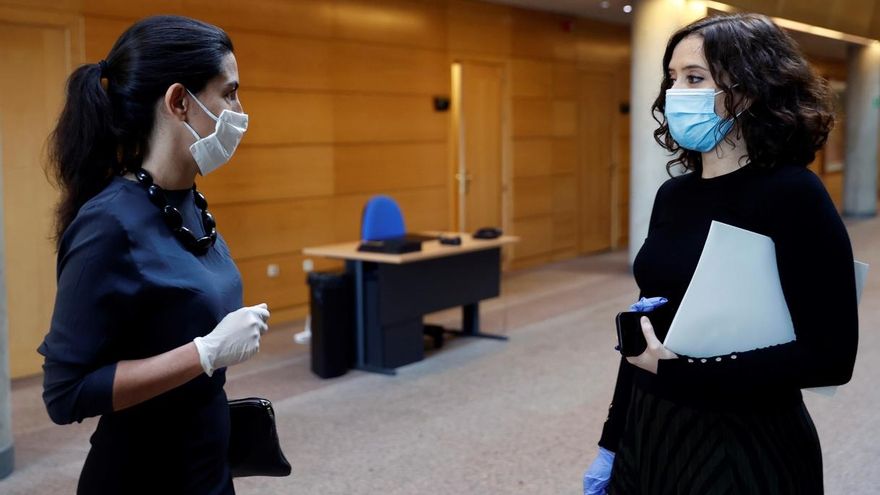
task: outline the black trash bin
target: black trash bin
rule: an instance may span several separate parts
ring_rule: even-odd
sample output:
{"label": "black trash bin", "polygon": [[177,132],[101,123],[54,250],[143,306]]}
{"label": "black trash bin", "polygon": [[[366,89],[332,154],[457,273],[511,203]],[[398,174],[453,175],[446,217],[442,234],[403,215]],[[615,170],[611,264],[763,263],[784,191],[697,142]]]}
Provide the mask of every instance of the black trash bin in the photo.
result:
{"label": "black trash bin", "polygon": [[355,349],[355,306],[353,277],[347,272],[309,272],[307,279],[310,289],[311,337],[311,370],[321,378],[333,378],[344,374],[354,365]]}

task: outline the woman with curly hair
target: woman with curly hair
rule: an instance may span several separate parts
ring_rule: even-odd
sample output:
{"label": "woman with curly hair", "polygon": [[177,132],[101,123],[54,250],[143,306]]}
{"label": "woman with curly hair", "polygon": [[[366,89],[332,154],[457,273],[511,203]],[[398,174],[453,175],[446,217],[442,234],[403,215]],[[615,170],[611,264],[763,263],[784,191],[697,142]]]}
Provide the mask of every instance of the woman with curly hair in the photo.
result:
{"label": "woman with curly hair", "polygon": [[674,154],[667,168],[682,167],[687,173],[666,180],[656,195],[647,237],[634,263],[634,276],[644,297],[667,297],[669,312],[677,310],[694,273],[713,219],[768,236],[774,241],[781,283],[794,325],[796,340],[782,345],[702,359],[676,355],[661,344],[668,329],[642,318],[642,328],[649,346],[642,355],[622,359],[610,412],[601,436],[599,457],[584,477],[585,494],[602,493],[606,487],[611,494],[818,494],[823,492],[822,456],[817,432],[802,399],[801,388],[844,384],[851,379],[857,350],[858,329],[852,248],[845,228],[821,181],[807,168],[826,139],[833,122],[826,83],[815,75],[792,39],[764,15],[740,14],[702,18],[672,35],[663,58],[663,81],[652,110],[659,124],[654,136],[663,148]]}

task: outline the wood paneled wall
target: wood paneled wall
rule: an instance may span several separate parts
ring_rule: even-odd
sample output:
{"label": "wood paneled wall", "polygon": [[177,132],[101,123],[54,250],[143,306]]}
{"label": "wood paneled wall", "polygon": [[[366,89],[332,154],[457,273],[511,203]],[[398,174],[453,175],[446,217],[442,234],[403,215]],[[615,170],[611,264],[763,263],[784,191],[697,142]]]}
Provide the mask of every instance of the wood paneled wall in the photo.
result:
{"label": "wood paneled wall", "polygon": [[[584,146],[614,146],[609,143],[593,143],[594,137],[584,133],[578,117],[587,101],[583,99],[580,74],[597,72],[617,74],[620,84],[615,93],[604,95],[616,110],[619,102],[628,101],[628,80],[629,32],[627,28],[602,24],[580,19],[572,22],[560,16],[516,11],[511,23],[512,44],[509,56],[510,88],[512,112],[513,231],[524,238],[515,249],[514,267],[524,267],[574,256],[581,253],[579,234],[580,204],[577,196],[588,193],[580,181],[582,167],[615,165],[587,163],[581,151]],[[622,118],[615,112],[602,114],[608,125],[620,127]],[[629,163],[618,163],[617,173],[627,168]],[[624,138],[618,132],[615,139]]]}
{"label": "wood paneled wall", "polygon": [[[615,79],[615,93],[606,95],[615,109],[629,99],[629,28],[468,0],[153,0],[122,2],[109,0],[0,0],[0,22],[24,17],[41,26],[62,16],[70,26],[69,63],[102,60],[119,34],[137,18],[160,13],[184,14],[217,24],[229,32],[235,45],[242,81],[241,98],[253,124],[233,162],[200,182],[243,274],[246,303],[269,302],[276,323],[304,315],[308,298],[301,248],[357,238],[362,205],[373,193],[391,194],[401,203],[410,231],[455,228],[452,112],[436,112],[431,102],[434,96],[451,94],[450,64],[462,60],[487,60],[504,66],[504,128],[503,145],[504,225],[524,241],[512,250],[514,267],[529,266],[582,253],[578,223],[583,217],[584,167],[596,166],[584,159],[584,145],[604,145],[612,148],[612,246],[626,243],[629,156],[627,115],[614,111],[606,118],[613,131],[612,143],[591,143],[580,120],[588,109],[583,96],[585,75],[600,74]],[[46,311],[23,323],[15,315],[32,306],[51,308],[54,289],[48,285],[35,292],[29,287],[9,287],[10,292],[33,295],[28,305],[10,307],[11,341],[22,343],[10,358],[14,376],[38,372],[40,361],[34,350],[48,327]],[[19,239],[24,244],[47,243],[48,233],[10,232],[7,223],[6,239]],[[7,205],[6,217],[49,210],[51,197],[23,212]],[[35,258],[18,266],[32,266],[47,248],[22,253]],[[317,269],[339,267],[338,263],[315,260]],[[277,278],[267,276],[270,264],[280,268]],[[31,132],[45,133],[44,125]]]}
{"label": "wood paneled wall", "polygon": [[[275,323],[305,314],[308,297],[301,248],[358,238],[362,204],[374,193],[390,194],[400,202],[409,230],[449,229],[447,187],[448,115],[433,110],[432,96],[449,94],[449,70],[446,49],[446,6],[443,2],[417,1],[294,1],[212,2],[198,0],[177,2],[166,10],[212,22],[228,31],[235,46],[242,85],[240,97],[252,124],[237,154],[227,166],[199,181],[243,275],[246,303],[269,302]],[[128,11],[122,3],[109,8],[86,11],[87,60],[100,60],[125,27],[145,12]],[[319,270],[339,266],[335,263],[316,260]],[[267,270],[271,264],[280,267],[277,277],[268,277]]]}
{"label": "wood paneled wall", "polygon": [[[514,266],[523,266],[576,255],[577,213],[577,69],[597,65],[626,69],[628,29],[579,20],[571,25],[566,17],[468,1],[368,0],[301,1],[280,2],[265,0],[248,3],[189,1],[166,5],[168,9],[215,23],[228,31],[236,47],[242,82],[241,98],[253,124],[233,162],[200,182],[244,276],[246,303],[268,300],[278,321],[303,315],[308,299],[301,248],[311,245],[348,240],[357,237],[362,206],[372,193],[390,194],[400,202],[409,230],[450,229],[452,174],[447,166],[450,156],[450,114],[433,111],[432,96],[450,94],[450,64],[459,56],[503,59],[508,71],[513,134],[513,231],[524,239],[514,251]],[[85,18],[88,60],[101,59],[120,32],[144,11],[129,12],[118,6],[88,9]],[[270,263],[281,267],[277,279],[266,276]]]}
{"label": "wood paneled wall", "polygon": [[[627,71],[629,28],[469,0],[159,0],[120,2],[109,0],[0,0],[0,7],[41,16],[72,15],[80,25],[75,63],[102,60],[123,30],[141,17],[158,14],[182,14],[211,22],[227,30],[235,44],[242,85],[240,95],[252,125],[232,163],[199,182],[243,275],[246,303],[269,302],[276,323],[305,315],[308,298],[301,248],[308,246],[357,238],[362,205],[373,193],[390,194],[400,202],[410,231],[455,228],[452,113],[434,111],[433,96],[451,96],[450,64],[463,58],[490,60],[504,67],[505,148],[505,226],[525,240],[512,253],[514,266],[525,266],[577,254],[578,167],[582,166],[578,150],[579,70]],[[36,353],[12,357],[17,377],[40,370]],[[10,330],[38,343],[49,324],[43,321]],[[35,296],[43,306],[51,307],[53,289]],[[339,267],[338,263],[315,260],[317,269]],[[266,274],[270,264],[281,268],[275,278]]]}

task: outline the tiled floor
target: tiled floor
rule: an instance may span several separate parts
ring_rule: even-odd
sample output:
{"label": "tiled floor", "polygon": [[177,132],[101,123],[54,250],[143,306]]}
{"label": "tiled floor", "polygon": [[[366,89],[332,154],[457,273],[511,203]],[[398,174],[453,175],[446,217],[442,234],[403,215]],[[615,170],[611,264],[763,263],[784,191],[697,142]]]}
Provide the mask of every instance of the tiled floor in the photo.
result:
{"label": "tiled floor", "polygon": [[[579,493],[581,473],[591,460],[611,393],[617,360],[613,350],[612,315],[637,293],[623,252],[573,260],[505,276],[502,297],[483,305],[483,328],[511,335],[510,342],[456,339],[421,362],[401,369],[395,378],[354,371],[334,380],[321,380],[310,374],[308,349],[291,342],[302,323],[275,326],[266,336],[259,357],[229,370],[228,396],[264,396],[275,403],[282,443],[294,467],[294,477],[281,479],[251,478],[236,481],[238,493],[269,494],[540,494]],[[880,319],[880,276],[871,275],[862,304],[860,353],[855,378],[833,398],[806,397],[823,441],[827,494],[875,493],[880,481],[880,392],[875,385],[880,344],[875,328]],[[13,416],[18,470],[0,484],[0,494],[73,494],[95,420],[62,427],[51,424],[42,405],[40,379],[24,379],[13,383]],[[880,219],[850,225],[856,257],[880,266]],[[456,310],[432,315],[430,321],[456,327],[460,315]]]}

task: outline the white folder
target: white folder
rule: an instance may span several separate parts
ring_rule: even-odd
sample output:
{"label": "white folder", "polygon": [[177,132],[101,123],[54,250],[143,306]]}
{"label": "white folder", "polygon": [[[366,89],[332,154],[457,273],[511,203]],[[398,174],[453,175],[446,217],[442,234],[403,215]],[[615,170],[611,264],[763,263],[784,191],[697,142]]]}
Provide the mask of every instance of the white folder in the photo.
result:
{"label": "white folder", "polygon": [[[693,277],[663,344],[675,353],[695,357],[708,357],[748,351],[785,343],[796,340],[790,313],[783,294],[778,272],[774,242],[769,237],[713,220],[708,237]],[[869,266],[857,261],[855,265],[857,292],[860,299]],[[828,394],[836,387],[824,387],[815,391]]]}

